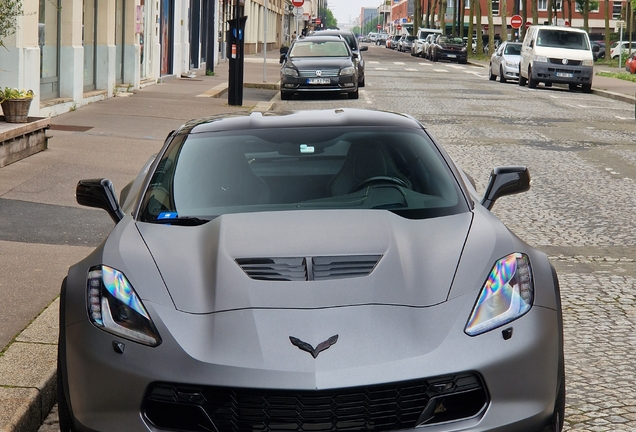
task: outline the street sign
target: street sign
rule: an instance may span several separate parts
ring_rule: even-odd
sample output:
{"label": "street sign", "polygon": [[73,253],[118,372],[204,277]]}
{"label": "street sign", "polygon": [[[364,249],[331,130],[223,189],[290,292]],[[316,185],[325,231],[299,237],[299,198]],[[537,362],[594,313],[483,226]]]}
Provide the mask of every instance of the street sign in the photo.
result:
{"label": "street sign", "polygon": [[526,21],[525,28],[528,29],[532,24],[532,23],[528,21],[527,23]]}
{"label": "street sign", "polygon": [[484,26],[482,27],[484,31],[488,31],[489,27],[487,24],[486,25],[482,25]]}
{"label": "street sign", "polygon": [[321,24],[321,19],[322,18],[318,17],[316,19],[316,24]]}
{"label": "street sign", "polygon": [[401,25],[397,25],[396,28],[398,31],[401,30],[402,26],[401,28]]}
{"label": "street sign", "polygon": [[511,19],[510,23],[512,28],[516,29],[520,28],[523,22],[522,17],[519,15],[515,15],[511,17]]}
{"label": "street sign", "polygon": [[383,27],[379,24],[376,26],[378,30],[379,30]]}
{"label": "street sign", "polygon": [[304,0],[292,0],[292,5],[299,8],[300,6],[301,8],[304,4]]}
{"label": "street sign", "polygon": [[304,9],[301,7],[297,7],[299,8],[295,8],[295,14],[297,18],[298,16],[302,17],[304,13]]}

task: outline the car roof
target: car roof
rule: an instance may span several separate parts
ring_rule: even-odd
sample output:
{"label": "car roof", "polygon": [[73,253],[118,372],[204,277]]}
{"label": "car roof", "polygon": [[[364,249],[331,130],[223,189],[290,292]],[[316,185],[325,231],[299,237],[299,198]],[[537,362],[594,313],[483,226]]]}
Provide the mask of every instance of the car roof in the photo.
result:
{"label": "car roof", "polygon": [[184,125],[178,130],[177,134],[229,131],[234,130],[238,131],[245,130],[269,128],[318,128],[323,127],[372,126],[422,129],[423,127],[419,122],[409,115],[386,111],[378,111],[359,109],[340,108],[332,110],[306,110],[293,112],[243,113],[238,113],[230,115],[226,114],[192,120]]}

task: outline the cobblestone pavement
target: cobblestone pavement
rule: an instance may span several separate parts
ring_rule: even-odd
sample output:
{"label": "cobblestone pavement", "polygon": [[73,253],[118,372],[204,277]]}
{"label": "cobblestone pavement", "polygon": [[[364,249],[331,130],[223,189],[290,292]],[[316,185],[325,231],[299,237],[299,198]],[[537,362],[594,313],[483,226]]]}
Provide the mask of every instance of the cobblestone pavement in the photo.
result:
{"label": "cobblestone pavement", "polygon": [[[491,169],[498,165],[527,165],[533,178],[531,191],[502,199],[495,204],[493,212],[524,240],[547,253],[559,273],[564,316],[565,350],[567,385],[565,431],[588,432],[636,431],[636,397],[634,391],[636,380],[636,253],[636,125],[633,106],[594,95],[567,91],[557,87],[532,89],[489,81],[485,68],[444,63],[432,63],[380,47],[370,47],[366,59],[367,87],[361,89],[360,100],[310,100],[281,102],[278,109],[316,109],[334,107],[377,108],[407,113],[422,121],[463,169],[475,179],[478,190],[483,192]],[[58,430],[54,412],[39,432]]]}

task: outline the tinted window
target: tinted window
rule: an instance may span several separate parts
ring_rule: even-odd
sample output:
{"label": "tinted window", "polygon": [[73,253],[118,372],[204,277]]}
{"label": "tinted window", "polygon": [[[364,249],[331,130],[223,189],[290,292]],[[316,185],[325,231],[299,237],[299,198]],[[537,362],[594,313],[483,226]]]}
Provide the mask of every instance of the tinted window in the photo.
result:
{"label": "tinted window", "polygon": [[305,209],[385,209],[408,218],[425,218],[462,212],[468,209],[450,169],[424,131],[416,130],[387,133],[385,129],[339,127],[326,129],[267,129],[238,132],[205,133],[175,138],[160,161],[144,198],[140,215],[142,221],[155,221],[167,214],[208,219],[227,213]]}
{"label": "tinted window", "polygon": [[539,32],[537,36],[537,46],[541,46],[563,48],[574,49],[589,50],[590,48],[586,35],[583,33],[578,32],[549,29],[539,29]]}
{"label": "tinted window", "polygon": [[299,40],[294,43],[289,56],[296,57],[345,57],[350,55],[345,42],[341,40],[325,41]]}

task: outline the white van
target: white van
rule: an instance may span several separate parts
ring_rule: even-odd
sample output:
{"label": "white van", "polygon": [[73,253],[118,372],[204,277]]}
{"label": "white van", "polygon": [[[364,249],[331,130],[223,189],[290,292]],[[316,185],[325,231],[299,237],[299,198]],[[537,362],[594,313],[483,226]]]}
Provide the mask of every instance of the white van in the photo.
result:
{"label": "white van", "polygon": [[575,90],[579,85],[584,92],[590,92],[592,86],[594,61],[588,34],[583,30],[568,27],[536,25],[529,27],[522,45],[519,75],[519,85],[524,87],[527,81],[529,88],[535,88],[541,81],[548,87],[555,83],[569,84],[570,90]]}

